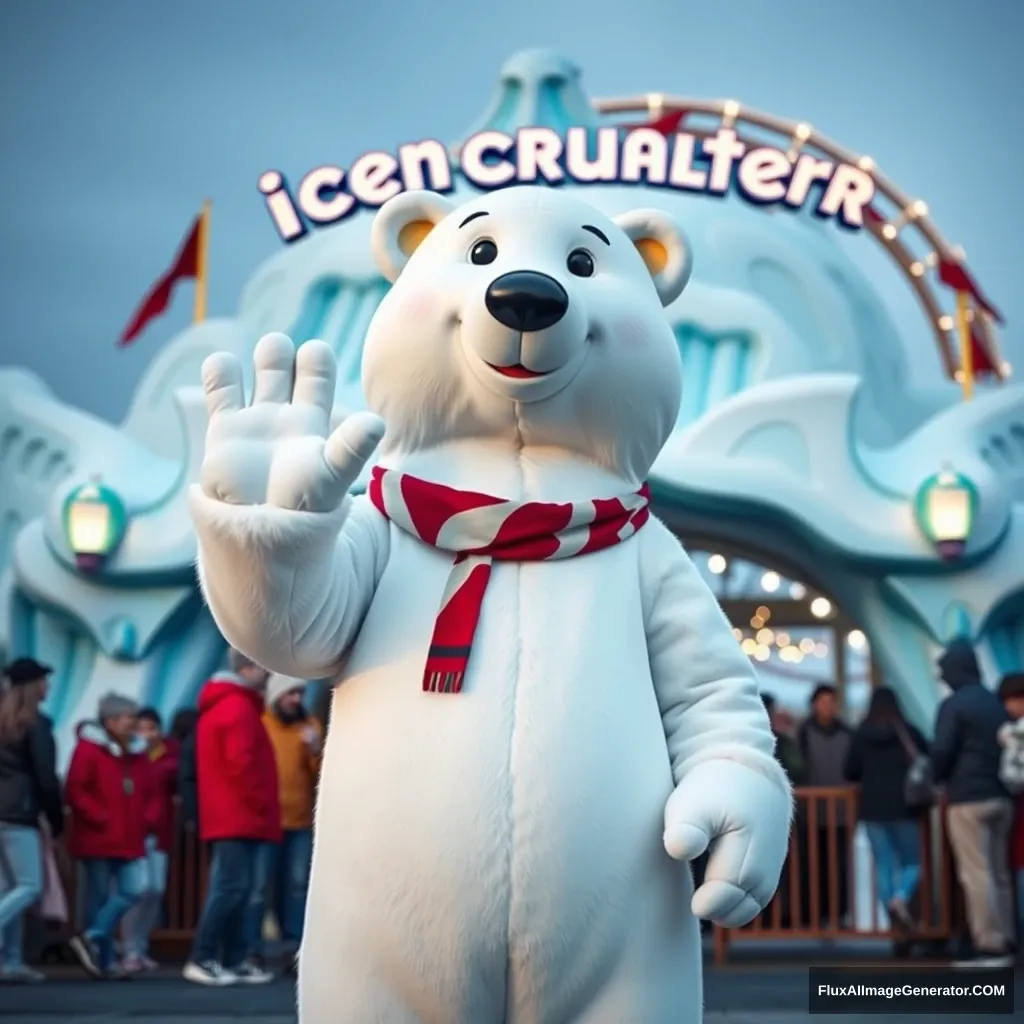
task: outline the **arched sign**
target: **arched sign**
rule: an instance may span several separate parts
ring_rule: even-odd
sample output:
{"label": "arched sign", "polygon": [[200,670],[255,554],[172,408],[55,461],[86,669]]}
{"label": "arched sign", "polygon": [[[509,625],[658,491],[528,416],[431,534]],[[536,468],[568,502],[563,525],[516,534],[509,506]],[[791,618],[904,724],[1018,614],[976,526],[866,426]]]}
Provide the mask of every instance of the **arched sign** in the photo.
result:
{"label": "arched sign", "polygon": [[[851,154],[807,125],[747,109],[734,100],[712,101],[650,94],[640,97],[593,101],[594,108],[602,115],[641,114],[645,122],[592,128],[570,127],[563,133],[544,127],[524,127],[512,134],[488,128],[471,136],[454,152],[437,140],[428,139],[400,146],[395,153],[376,151],[363,154],[347,168],[324,164],[308,172],[293,191],[282,172],[270,169],[259,177],[259,189],[276,230],[285,243],[297,242],[312,228],[336,224],[362,209],[375,209],[404,190],[427,189],[443,193],[453,190],[456,173],[484,191],[516,184],[627,184],[720,196],[735,192],[750,203],[798,210],[810,205],[816,215],[854,231],[865,228],[885,248],[912,287],[931,326],[947,376],[961,382],[969,398],[974,378],[1006,379],[1011,368],[999,355],[993,325],[1003,320],[966,269],[964,252],[947,244],[929,219],[927,205],[904,194],[881,175],[871,157]],[[765,132],[781,137],[775,146],[760,138]],[[757,129],[758,139],[743,135],[743,126]],[[690,128],[686,120],[705,122]]]}

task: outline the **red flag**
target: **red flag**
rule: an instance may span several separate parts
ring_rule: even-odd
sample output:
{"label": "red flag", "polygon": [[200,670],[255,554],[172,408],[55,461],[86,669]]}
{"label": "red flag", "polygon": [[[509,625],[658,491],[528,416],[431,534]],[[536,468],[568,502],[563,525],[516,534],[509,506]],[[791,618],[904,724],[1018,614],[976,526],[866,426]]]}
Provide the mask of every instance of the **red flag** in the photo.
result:
{"label": "red flag", "polygon": [[675,134],[680,131],[683,122],[689,112],[684,110],[670,113],[650,122],[639,124],[626,124],[618,126],[628,130],[639,128],[651,128],[663,135],[667,136]]}
{"label": "red flag", "polygon": [[868,223],[876,226],[885,223],[885,219],[877,210],[873,205],[869,205],[864,209],[865,221]]}
{"label": "red flag", "polygon": [[150,321],[163,313],[168,307],[174,286],[180,280],[200,277],[201,250],[204,214],[200,214],[196,218],[186,238],[181,245],[171,268],[157,280],[137,309],[118,342],[123,347],[131,343],[143,330]]}
{"label": "red flag", "polygon": [[972,371],[975,378],[993,378],[1001,379],[1002,375],[992,359],[988,349],[982,340],[975,324],[972,324],[970,329],[972,356]]}
{"label": "red flag", "polygon": [[940,259],[938,266],[938,275],[941,282],[955,291],[968,293],[982,309],[998,323],[1004,323],[1001,313],[991,305],[965,267],[961,264],[952,260]]}

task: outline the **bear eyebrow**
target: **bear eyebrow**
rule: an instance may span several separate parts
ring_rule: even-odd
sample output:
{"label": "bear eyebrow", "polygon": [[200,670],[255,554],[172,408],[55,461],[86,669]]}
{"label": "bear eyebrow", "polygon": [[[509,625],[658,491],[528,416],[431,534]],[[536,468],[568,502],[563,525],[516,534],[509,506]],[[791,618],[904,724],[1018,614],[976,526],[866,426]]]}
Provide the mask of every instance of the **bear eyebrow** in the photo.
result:
{"label": "bear eyebrow", "polygon": [[586,225],[582,225],[582,229],[593,234],[604,242],[605,244],[610,246],[610,242],[607,236],[598,228],[594,226],[584,224]]}
{"label": "bear eyebrow", "polygon": [[459,225],[459,229],[464,227],[472,221],[481,217],[484,217],[489,215],[487,211],[479,211],[471,214]]}

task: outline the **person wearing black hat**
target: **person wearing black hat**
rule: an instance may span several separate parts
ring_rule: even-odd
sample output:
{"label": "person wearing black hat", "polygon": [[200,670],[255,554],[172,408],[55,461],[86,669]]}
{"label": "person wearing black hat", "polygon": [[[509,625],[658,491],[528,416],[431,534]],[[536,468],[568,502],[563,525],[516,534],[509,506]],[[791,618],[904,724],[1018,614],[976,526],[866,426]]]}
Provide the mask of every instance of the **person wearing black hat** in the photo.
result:
{"label": "person wearing black hat", "polygon": [[56,753],[51,721],[39,709],[46,695],[51,668],[30,658],[19,658],[6,667],[0,691],[0,945],[0,983],[24,983],[44,980],[42,975],[25,965],[22,958],[22,915],[40,898],[43,883],[41,817],[46,819],[54,836],[61,834],[63,823],[61,789],[56,770]]}

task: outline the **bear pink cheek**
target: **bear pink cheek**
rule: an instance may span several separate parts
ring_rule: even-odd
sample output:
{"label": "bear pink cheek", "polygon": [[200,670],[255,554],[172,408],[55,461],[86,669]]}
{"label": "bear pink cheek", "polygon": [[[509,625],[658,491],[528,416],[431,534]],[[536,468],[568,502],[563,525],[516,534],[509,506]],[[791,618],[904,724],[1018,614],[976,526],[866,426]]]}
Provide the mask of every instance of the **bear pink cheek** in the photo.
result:
{"label": "bear pink cheek", "polygon": [[625,319],[620,323],[615,336],[624,347],[633,350],[646,348],[649,343],[649,334],[643,322],[639,320]]}
{"label": "bear pink cheek", "polygon": [[432,292],[426,290],[414,291],[403,297],[401,305],[402,317],[412,324],[432,320],[437,314],[439,307],[438,300]]}

